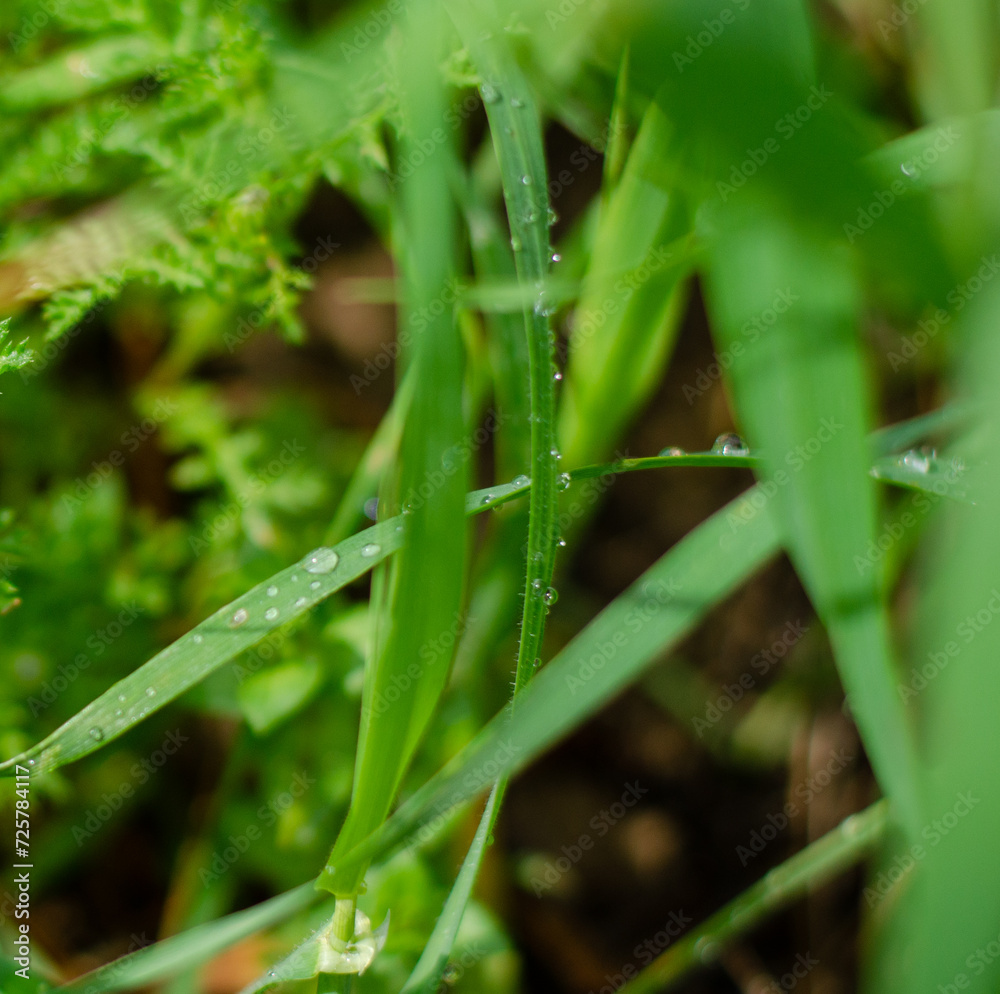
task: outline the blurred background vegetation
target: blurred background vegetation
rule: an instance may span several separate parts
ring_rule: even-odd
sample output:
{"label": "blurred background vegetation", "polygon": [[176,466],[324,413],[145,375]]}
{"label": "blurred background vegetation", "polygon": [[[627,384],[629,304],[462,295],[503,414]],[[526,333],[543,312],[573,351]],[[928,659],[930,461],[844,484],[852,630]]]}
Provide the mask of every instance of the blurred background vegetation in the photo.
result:
{"label": "blurred background vegetation", "polygon": [[[0,303],[7,315],[0,367],[0,755],[18,755],[213,612],[317,547],[339,541],[375,518],[380,473],[394,463],[406,410],[395,358],[436,314],[410,314],[397,338],[400,189],[434,150],[401,141],[400,26],[413,2],[352,5],[308,0],[7,0],[0,10]],[[494,15],[541,112],[552,257],[545,317],[554,325],[560,471],[671,448],[707,452],[718,436],[739,429],[755,448],[768,403],[728,380],[735,360],[805,295],[811,321],[842,307],[856,315],[872,428],[928,413],[952,397],[951,371],[993,353],[960,336],[961,314],[1000,269],[991,253],[1000,203],[989,164],[996,145],[996,12],[992,4],[873,0],[628,3],[500,4]],[[628,690],[513,781],[442,983],[459,991],[615,991],[675,937],[880,795],[840,683],[807,565],[781,556],[707,613],[703,623]],[[33,780],[33,931],[37,969],[53,983],[294,887],[318,873],[350,804],[365,664],[372,651],[365,577],[266,638],[101,752]],[[496,97],[461,36],[448,35],[439,71],[448,106],[431,146],[456,147],[450,185],[461,212],[460,271],[435,302],[456,317],[465,352],[462,461],[470,487],[488,487],[527,472],[527,381],[516,367],[522,308],[487,109]],[[747,463],[602,476],[560,494],[560,554],[543,658],[550,658],[669,548],[754,482]],[[513,504],[475,520],[464,608],[441,638],[444,653],[459,645],[447,689],[404,782],[404,795],[428,779],[506,703],[516,656],[527,515]],[[728,946],[717,963],[684,979],[685,991],[853,991],[879,867],[847,872]],[[376,924],[392,909],[387,944],[362,980],[364,991],[399,991],[424,948],[477,824],[467,811],[426,844],[373,867],[363,905]],[[922,588],[907,562],[941,504],[941,494],[913,488],[888,495],[871,545],[852,549],[856,574],[889,595],[898,625],[909,625]],[[239,992],[318,923],[303,913],[162,984],[168,994]],[[801,283],[756,286],[751,231],[801,264]],[[898,472],[947,471],[962,477],[965,466],[913,448]],[[6,875],[0,919],[9,977],[13,882]],[[2,823],[12,825],[14,793],[4,782]]]}

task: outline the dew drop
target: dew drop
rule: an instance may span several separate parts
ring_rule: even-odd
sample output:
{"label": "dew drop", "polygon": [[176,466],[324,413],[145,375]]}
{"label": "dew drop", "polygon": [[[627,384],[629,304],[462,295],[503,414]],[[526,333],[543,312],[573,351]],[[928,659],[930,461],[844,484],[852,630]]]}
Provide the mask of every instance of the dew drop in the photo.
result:
{"label": "dew drop", "polygon": [[558,540],[557,545],[561,548],[565,548],[567,545],[565,538],[561,537]]}
{"label": "dew drop", "polygon": [[557,461],[561,461],[562,455],[558,448],[553,447],[550,451],[550,456]]}
{"label": "dew drop", "polygon": [[558,263],[562,261],[562,256],[557,252],[553,252],[551,255],[551,261],[554,263]]}
{"label": "dew drop", "polygon": [[512,485],[516,487],[523,487],[530,484],[530,478],[524,474],[520,474],[512,481]]}
{"label": "dew drop", "polygon": [[553,587],[548,587],[543,596],[544,603],[548,606],[555,604],[558,599],[558,591]]}
{"label": "dew drop", "polygon": [[484,102],[488,104],[496,104],[501,98],[501,94],[498,88],[488,83],[483,83],[480,88],[481,95]]}
{"label": "dew drop", "polygon": [[373,497],[364,502],[363,508],[363,512],[369,519],[374,521],[377,520],[378,504],[378,497]]}
{"label": "dew drop", "polygon": [[915,450],[911,450],[905,453],[902,460],[903,465],[907,468],[917,473],[924,474],[928,473],[930,469],[933,456],[930,451],[924,449],[919,451]]}
{"label": "dew drop", "polygon": [[236,628],[241,626],[247,622],[249,618],[248,610],[241,608],[234,612],[229,621],[229,628]]}
{"label": "dew drop", "polygon": [[708,964],[714,961],[719,951],[719,947],[717,943],[708,936],[702,936],[695,944],[694,951],[703,964]]}
{"label": "dew drop", "polygon": [[307,572],[314,574],[328,574],[335,569],[339,561],[339,555],[332,549],[321,546],[308,555],[302,562]]}
{"label": "dew drop", "polygon": [[533,663],[533,671],[536,672],[541,668],[542,662],[540,658],[536,658]]}
{"label": "dew drop", "polygon": [[556,482],[556,488],[560,491],[566,491],[569,487],[571,483],[571,479],[570,474],[565,472],[558,475]]}
{"label": "dew drop", "polygon": [[543,583],[541,579],[536,578],[532,583],[532,589],[537,593],[541,593],[543,587]]}
{"label": "dew drop", "polygon": [[530,186],[533,184],[533,180],[531,176],[527,174],[525,174],[520,177],[520,181],[522,185],[526,186]]}
{"label": "dew drop", "polygon": [[[547,218],[548,226],[551,227],[557,223],[558,219],[558,214],[553,208],[548,207]],[[554,258],[553,261],[560,261]]]}
{"label": "dew drop", "polygon": [[295,608],[301,608],[305,607],[308,603],[308,598],[303,596],[297,599],[294,604]]}
{"label": "dew drop", "polygon": [[313,581],[310,585],[310,589],[314,590],[318,590],[321,586],[320,581]]}
{"label": "dew drop", "polygon": [[118,695],[118,701],[124,703],[126,700],[126,694],[122,693]]}
{"label": "dew drop", "polygon": [[512,236],[510,242],[512,249],[516,252],[520,251],[522,247],[522,244],[520,240],[517,236]]}
{"label": "dew drop", "polygon": [[483,496],[481,500],[481,505],[486,506],[492,503],[494,499],[494,494],[490,493]]}
{"label": "dew drop", "polygon": [[200,634],[195,634],[192,639],[193,643],[198,645],[202,644],[203,640],[203,636]]}
{"label": "dew drop", "polygon": [[265,619],[268,621],[273,621],[277,619],[279,615],[279,610],[275,607],[270,607],[265,613]]}
{"label": "dew drop", "polygon": [[104,734],[102,729],[96,726],[89,729],[89,735],[94,741],[101,742],[104,738]]}
{"label": "dew drop", "polygon": [[290,582],[295,583],[299,582],[299,578],[298,574],[292,574],[291,578],[290,576]]}
{"label": "dew drop", "polygon": [[274,597],[278,595],[279,591],[278,586],[272,585],[267,588],[266,592],[268,597]]}
{"label": "dew drop", "polygon": [[712,448],[712,452],[716,454],[736,456],[745,456],[749,454],[749,451],[743,440],[738,434],[731,432],[727,432],[720,435],[716,440]]}
{"label": "dew drop", "polygon": [[914,174],[912,169],[905,163],[900,166],[902,172],[906,175],[912,177]]}
{"label": "dew drop", "polygon": [[678,457],[686,455],[686,452],[682,447],[672,446],[663,449],[659,454],[662,457]]}
{"label": "dew drop", "polygon": [[150,686],[145,689],[145,695],[151,698],[156,695],[156,691],[154,687]]}
{"label": "dew drop", "polygon": [[510,103],[511,107],[518,109],[523,108],[525,105],[523,100],[515,96],[511,98]]}
{"label": "dew drop", "polygon": [[556,370],[553,375],[553,379],[557,382],[561,382],[563,378],[563,374],[560,370]]}
{"label": "dew drop", "polygon": [[124,713],[123,709],[118,708],[120,709],[116,709],[114,713],[116,718],[120,718],[122,717]]}
{"label": "dew drop", "polygon": [[368,543],[361,548],[360,553],[363,558],[372,558],[378,555],[381,551],[381,546],[376,543]]}

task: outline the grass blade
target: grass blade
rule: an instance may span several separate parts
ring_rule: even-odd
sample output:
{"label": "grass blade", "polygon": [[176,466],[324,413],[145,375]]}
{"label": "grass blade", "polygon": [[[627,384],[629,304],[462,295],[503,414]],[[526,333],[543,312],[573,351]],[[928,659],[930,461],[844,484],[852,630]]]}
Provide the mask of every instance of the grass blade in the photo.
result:
{"label": "grass blade", "polygon": [[498,791],[495,787],[487,802],[471,845],[431,936],[416,966],[402,989],[401,994],[435,994],[440,988],[442,978],[459,931],[465,908],[470,898],[498,811]]}
{"label": "grass blade", "polygon": [[817,887],[862,859],[878,845],[886,831],[888,820],[888,804],[881,800],[864,811],[849,817],[834,830],[791,857],[713,915],[702,925],[692,930],[621,988],[622,994],[649,994],[667,989],[685,974],[699,965],[711,962],[727,942],[752,928],[768,915],[805,895],[811,889]]}
{"label": "grass blade", "polygon": [[647,110],[619,183],[597,228],[583,293],[575,312],[558,430],[568,465],[581,466],[606,457],[624,429],[660,381],[676,337],[685,302],[682,258],[667,247],[691,230],[684,200],[670,172],[676,165],[672,128],[661,108],[653,102]]}
{"label": "grass blade", "polygon": [[[870,476],[869,405],[856,329],[860,299],[850,261],[839,251],[746,202],[725,212],[714,238],[708,285],[714,333],[733,358],[731,374],[737,409],[753,446],[760,446],[763,478],[786,525],[789,553],[829,632],[844,685],[851,698],[853,712],[877,774],[904,821],[914,832],[920,826],[919,775],[913,727],[898,697],[888,621],[873,571],[860,571],[854,561],[876,538],[875,486]],[[746,336],[756,317],[772,307],[781,294],[783,303],[771,311],[777,318],[764,334]]]}
{"label": "grass blade", "polygon": [[66,994],[106,994],[143,987],[167,979],[205,962],[243,938],[286,919],[303,910],[318,899],[315,888],[308,882],[292,890],[255,906],[168,938],[123,957],[83,976],[58,989]]}
{"label": "grass blade", "polygon": [[[465,570],[464,504],[466,467],[449,460],[463,442],[463,349],[453,310],[440,306],[442,292],[455,280],[455,213],[448,180],[454,169],[454,150],[447,141],[428,157],[421,143],[431,143],[447,110],[438,62],[442,34],[435,7],[413,10],[399,58],[400,99],[404,126],[402,148],[409,160],[418,164],[401,188],[401,215],[408,220],[400,236],[400,261],[407,292],[401,339],[413,342],[404,352],[404,366],[416,382],[403,434],[398,475],[392,481],[393,501],[407,510],[404,544],[384,577],[387,606],[378,619],[383,626],[366,679],[351,808],[331,855],[330,867],[339,865],[339,855],[375,829],[385,818],[406,769],[443,690],[452,660],[452,651],[425,652],[459,615]],[[347,874],[325,870],[318,884],[347,899],[357,893],[365,868],[352,866]],[[392,689],[400,695],[389,712],[376,706]]]}
{"label": "grass blade", "polygon": [[366,861],[396,845],[430,821],[487,789],[492,783],[519,770],[641,675],[645,668],[693,628],[702,616],[777,551],[780,542],[777,523],[769,512],[750,514],[747,526],[731,536],[728,516],[754,506],[760,492],[753,489],[714,515],[676,545],[578,635],[517,696],[516,706],[499,713],[456,759],[412,795],[380,829],[342,857],[350,861]]}

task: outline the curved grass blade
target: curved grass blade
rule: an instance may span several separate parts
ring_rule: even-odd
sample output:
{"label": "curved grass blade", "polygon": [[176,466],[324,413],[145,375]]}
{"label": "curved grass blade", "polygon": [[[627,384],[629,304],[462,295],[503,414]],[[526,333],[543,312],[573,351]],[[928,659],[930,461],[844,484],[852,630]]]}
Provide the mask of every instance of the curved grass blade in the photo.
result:
{"label": "curved grass blade", "polygon": [[[52,770],[92,753],[185,692],[247,648],[290,621],[306,614],[315,604],[361,576],[401,547],[400,517],[370,527],[334,547],[340,562],[332,574],[308,577],[309,583],[320,582],[320,588],[302,590],[285,613],[281,611],[281,597],[262,599],[271,586],[286,587],[286,599],[292,575],[302,577],[301,566],[287,568],[223,608],[115,685],[42,741],[0,765],[0,774],[11,775],[14,764],[28,765],[34,774]],[[570,474],[572,481],[638,470],[694,466],[755,468],[759,463],[757,456],[724,456],[714,453],[692,453],[681,456],[664,456],[625,460],[575,470]],[[525,494],[532,486],[527,479],[470,492],[466,498],[466,514],[474,514],[498,507]],[[255,612],[254,622],[231,630],[227,623],[241,609]],[[272,606],[280,611],[273,623],[263,616]],[[908,482],[919,488],[928,481],[919,476]],[[99,739],[91,733],[95,727],[103,731]],[[918,428],[915,418],[912,433]]]}
{"label": "curved grass blade", "polygon": [[203,963],[243,938],[292,916],[320,899],[311,882],[307,882],[287,892],[248,909],[234,913],[168,938],[116,960],[58,989],[66,994],[104,994],[135,989],[168,979]]}
{"label": "curved grass blade", "polygon": [[[710,251],[711,261],[707,282],[712,327],[721,347],[733,357],[730,373],[737,409],[752,445],[759,446],[763,464],[759,472],[786,524],[789,553],[833,643],[835,658],[860,731],[880,782],[896,803],[903,822],[915,833],[921,824],[920,777],[913,726],[898,697],[887,610],[881,600],[876,572],[859,570],[855,561],[877,537],[876,488],[871,476],[870,405],[856,330],[861,294],[850,258],[840,249],[795,228],[788,220],[758,204],[746,200],[719,213]],[[783,302],[772,311],[777,319],[762,333],[747,335],[757,318],[780,298]]]}
{"label": "curved grass blade", "polygon": [[[275,630],[304,615],[319,602],[361,576],[402,546],[401,516],[377,524],[341,542],[330,551],[336,556],[336,566],[326,573],[309,572],[309,556],[296,565],[279,572],[244,595],[232,601],[101,695],[43,740],[0,765],[0,773],[12,775],[15,764],[27,766],[33,775],[53,770],[97,750],[173,700],[240,653]],[[528,483],[503,485],[470,493],[466,499],[466,513],[479,513],[526,492]],[[232,625],[246,611],[246,621]],[[273,620],[268,617],[270,611],[278,611]]]}
{"label": "curved grass blade", "polygon": [[416,966],[402,989],[401,994],[436,994],[440,989],[443,975],[456,940],[466,905],[470,898],[496,817],[499,812],[497,786],[488,799],[475,835],[440,916]]}
{"label": "curved grass blade", "polygon": [[[755,487],[693,530],[590,623],[517,695],[516,702],[495,717],[455,759],[410,797],[380,829],[341,857],[347,862],[366,861],[392,848],[431,821],[486,790],[492,783],[517,771],[613,698],[698,623],[707,611],[725,597],[778,550],[780,537],[777,522],[766,506],[759,512],[760,491]],[[728,516],[748,510],[746,526],[732,535]]]}
{"label": "curved grass blade", "polygon": [[865,810],[846,819],[835,829],[785,861],[713,915],[699,927],[691,931],[621,988],[621,994],[648,994],[663,991],[695,967],[713,961],[726,943],[752,928],[769,915],[803,896],[861,860],[879,844],[888,827],[888,804],[880,801]]}

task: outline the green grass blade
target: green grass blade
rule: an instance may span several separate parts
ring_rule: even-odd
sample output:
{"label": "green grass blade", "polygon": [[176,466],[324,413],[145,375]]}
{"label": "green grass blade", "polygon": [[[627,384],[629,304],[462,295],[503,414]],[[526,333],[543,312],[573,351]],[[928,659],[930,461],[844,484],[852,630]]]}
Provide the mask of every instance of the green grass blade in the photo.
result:
{"label": "green grass blade", "polygon": [[[12,776],[15,765],[26,765],[33,775],[52,770],[83,757],[104,746],[202,680],[249,647],[289,622],[307,614],[314,605],[363,575],[401,547],[403,518],[397,517],[379,523],[333,547],[338,565],[329,573],[309,573],[306,566],[312,554],[297,565],[281,571],[224,607],[101,695],[40,742],[0,765],[0,773]],[[530,484],[517,482],[474,491],[465,497],[466,514],[481,513],[526,493]],[[247,612],[247,621],[231,629],[230,622],[242,611]],[[273,621],[266,617],[268,611],[277,609],[279,614]],[[274,587],[279,591],[273,597],[267,592]],[[92,734],[94,728],[102,730],[100,737]]]}
{"label": "green grass blade", "polygon": [[647,110],[622,175],[596,230],[583,292],[574,315],[558,431],[568,466],[579,466],[607,457],[620,435],[660,381],[679,329],[685,301],[683,258],[668,247],[690,230],[690,220],[671,169],[676,168],[675,140],[670,124],[659,105],[652,103]]}
{"label": "green grass blade", "polygon": [[499,713],[460,755],[414,794],[384,826],[342,858],[352,861],[365,861],[395,845],[428,822],[488,788],[496,780],[517,771],[609,701],[690,630],[708,611],[779,549],[778,524],[768,512],[750,514],[746,527],[731,535],[728,516],[752,508],[761,495],[754,488],[691,532],[623,593],[541,670],[516,699],[516,706]]}
{"label": "green grass blade", "polygon": [[770,914],[805,895],[862,859],[877,846],[885,834],[888,823],[888,804],[881,800],[864,811],[849,817],[836,828],[788,859],[681,939],[620,989],[623,994],[648,994],[666,990],[688,972],[700,965],[712,962],[726,943],[751,929]]}
{"label": "green grass blade", "polygon": [[481,78],[481,91],[500,170],[518,282],[537,289],[535,303],[524,310],[529,378],[531,422],[531,489],[523,614],[515,680],[515,693],[531,679],[541,648],[547,610],[545,595],[551,585],[555,561],[557,502],[556,480],[558,453],[556,448],[553,337],[550,320],[551,308],[543,292],[551,258],[547,174],[539,113],[532,91],[508,47],[503,24],[489,16],[487,4],[446,3],[449,12]]}
{"label": "green grass blade", "polygon": [[307,614],[317,603],[364,574],[400,546],[399,521],[386,521],[373,526],[330,549],[308,554],[300,563],[279,572],[216,612],[101,695],[38,744],[0,765],[0,771],[10,776],[14,765],[26,765],[34,776],[81,758],[104,746],[202,680],[237,655],[276,630]]}
{"label": "green grass blade", "polygon": [[58,989],[66,994],[107,994],[144,987],[168,979],[205,962],[242,939],[288,918],[306,908],[317,900],[318,896],[312,884],[308,882],[292,890],[252,907],[170,937],[109,963]]}
{"label": "green grass blade", "polygon": [[[398,475],[392,482],[406,513],[405,542],[385,576],[386,607],[377,620],[383,627],[366,679],[352,799],[349,813],[331,855],[331,864],[384,820],[410,760],[444,688],[453,656],[451,651],[426,652],[453,623],[460,610],[465,569],[464,501],[467,466],[448,454],[459,451],[463,441],[463,348],[454,312],[440,305],[442,292],[453,282],[456,270],[455,213],[449,182],[455,166],[454,150],[447,140],[430,157],[422,152],[422,143],[434,144],[447,108],[439,64],[442,33],[435,7],[414,9],[399,56],[399,95],[404,125],[402,151],[416,166],[401,188],[401,216],[407,220],[398,238],[407,305],[401,313],[404,367],[416,383],[403,433]],[[324,873],[319,884],[346,898],[358,892],[364,867],[352,867],[347,874]],[[390,690],[400,694],[389,710],[378,706]]]}
{"label": "green grass blade", "polygon": [[866,905],[880,936],[865,984],[866,990],[909,990],[993,992],[1000,986],[1000,959],[991,954],[1000,931],[1000,850],[997,846],[997,827],[1000,823],[1000,772],[994,731],[1000,697],[1000,627],[995,619],[1000,611],[1000,534],[995,526],[1000,512],[1000,466],[994,456],[1000,425],[1000,396],[995,389],[1000,372],[1000,340],[995,333],[1000,316],[1000,292],[990,287],[970,305],[961,329],[959,393],[977,409],[976,432],[960,441],[958,451],[967,463],[978,506],[950,504],[943,508],[922,551],[920,595],[914,610],[914,638],[898,690],[909,712],[918,717],[927,788],[927,816],[914,850],[902,846],[886,853],[885,875],[871,880]]}
{"label": "green grass blade", "polygon": [[436,994],[440,989],[442,978],[458,934],[465,908],[470,898],[498,811],[498,791],[495,787],[488,799],[473,840],[430,938],[416,966],[402,989],[401,994]]}
{"label": "green grass blade", "polygon": [[[842,680],[875,771],[905,823],[915,832],[920,823],[919,772],[913,727],[898,697],[887,615],[873,571],[859,571],[855,561],[876,538],[876,492],[870,472],[869,403],[856,330],[861,298],[849,260],[841,251],[797,230],[784,220],[745,203],[722,214],[712,241],[708,299],[719,346],[733,357],[731,376],[737,410],[752,445],[760,448],[763,465],[759,472],[784,520],[790,555],[830,635]],[[772,313],[776,320],[761,334],[747,335],[758,315]]]}

